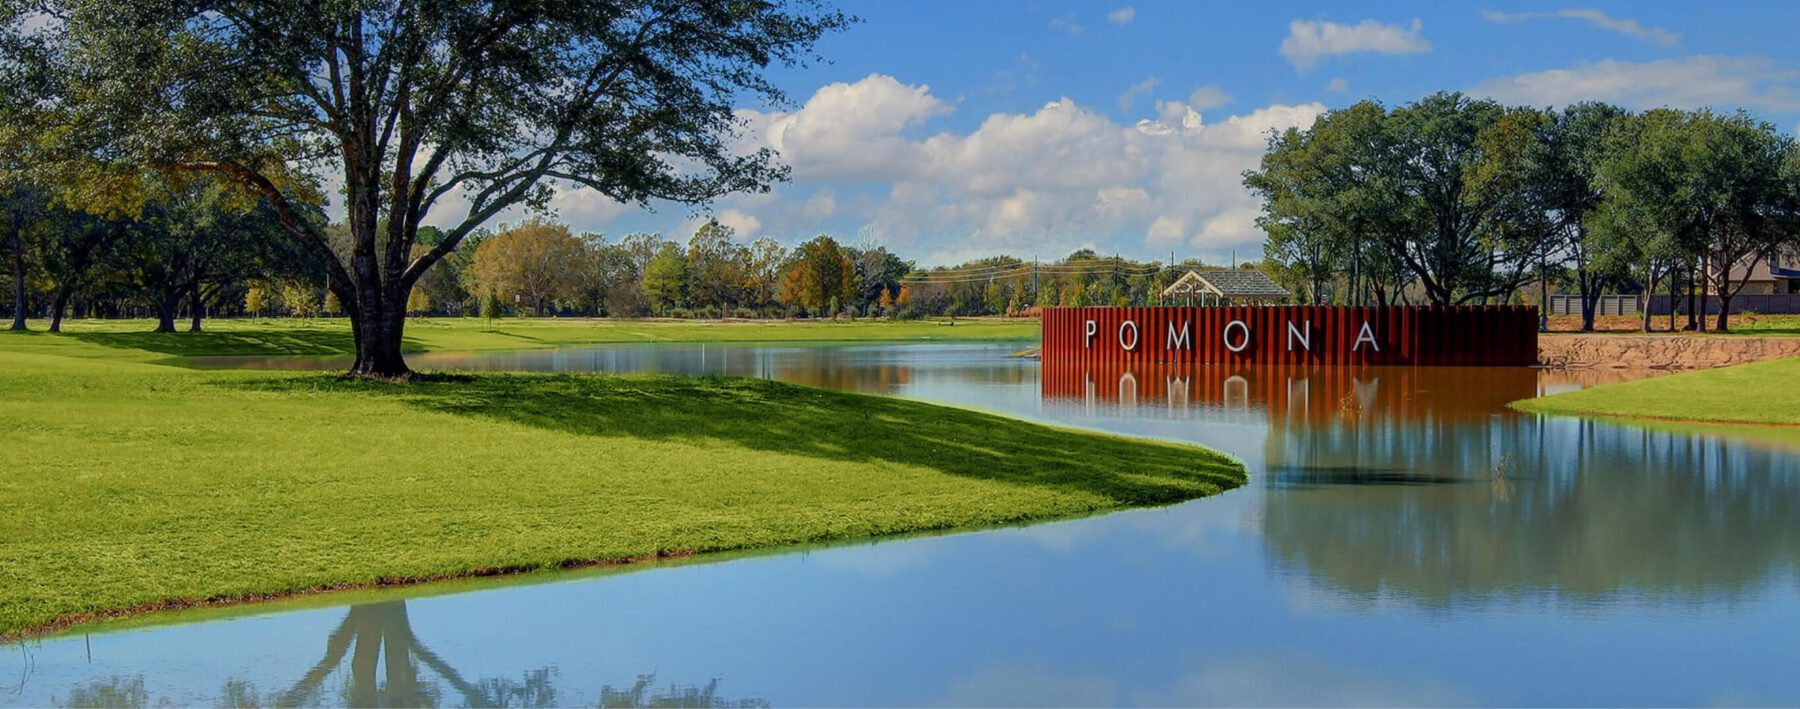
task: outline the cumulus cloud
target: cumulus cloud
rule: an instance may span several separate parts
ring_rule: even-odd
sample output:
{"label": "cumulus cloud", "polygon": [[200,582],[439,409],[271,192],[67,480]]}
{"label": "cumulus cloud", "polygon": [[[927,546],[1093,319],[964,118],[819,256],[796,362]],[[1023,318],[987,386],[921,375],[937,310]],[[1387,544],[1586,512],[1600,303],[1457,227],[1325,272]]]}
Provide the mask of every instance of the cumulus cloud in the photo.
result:
{"label": "cumulus cloud", "polygon": [[1139,98],[1150,95],[1160,83],[1160,78],[1152,76],[1133,84],[1119,96],[1117,102],[1121,110],[1128,110]]}
{"label": "cumulus cloud", "polygon": [[1422,53],[1431,50],[1431,45],[1422,35],[1422,22],[1415,18],[1409,27],[1384,24],[1369,18],[1353,26],[1323,21],[1296,20],[1290,23],[1288,36],[1281,43],[1279,52],[1296,69],[1303,72],[1312,69],[1321,58],[1357,53],[1406,54]]}
{"label": "cumulus cloud", "polygon": [[1107,21],[1113,24],[1122,26],[1130,23],[1135,19],[1136,13],[1135,7],[1131,6],[1126,6],[1113,10],[1107,14]]}
{"label": "cumulus cloud", "polygon": [[1216,85],[1201,86],[1190,93],[1187,103],[1196,110],[1207,110],[1231,103],[1233,97]]}
{"label": "cumulus cloud", "polygon": [[[1002,253],[1059,256],[1073,249],[1097,245],[1127,251],[1218,258],[1234,249],[1254,249],[1263,236],[1253,223],[1260,204],[1241,184],[1242,172],[1257,165],[1271,130],[1308,125],[1326,109],[1320,104],[1272,105],[1209,121],[1200,111],[1230,99],[1214,86],[1197,91],[1187,100],[1159,100],[1145,119],[1117,122],[1101,110],[1063,97],[1030,111],[993,113],[967,129],[929,131],[931,121],[952,109],[923,85],[907,84],[887,75],[873,75],[852,83],[826,85],[792,112],[743,112],[752,127],[740,149],[774,148],[793,169],[793,181],[773,193],[721,199],[712,216],[736,229],[740,239],[768,234],[789,241],[855,224],[868,234],[931,265]],[[623,207],[577,191],[558,195],[559,204],[603,220]]]}
{"label": "cumulus cloud", "polygon": [[1680,35],[1659,27],[1650,27],[1631,19],[1614,18],[1599,10],[1590,8],[1569,8],[1546,12],[1531,12],[1511,13],[1488,11],[1482,13],[1483,18],[1489,21],[1507,23],[1541,19],[1571,19],[1583,21],[1595,27],[1629,36],[1665,47],[1679,43]]}
{"label": "cumulus cloud", "polygon": [[1800,111],[1800,71],[1781,68],[1764,58],[1697,55],[1683,58],[1638,62],[1607,60],[1573,68],[1542,71],[1484,81],[1468,89],[1470,94],[1490,97],[1505,102],[1538,105],[1563,105],[1584,100],[1602,100],[1638,109],[1665,107],[1688,109],[1710,107],[1726,109],[1740,107],[1776,112]]}
{"label": "cumulus cloud", "polygon": [[901,136],[905,128],[952,110],[949,104],[929,94],[928,85],[907,86],[890,76],[874,74],[854,83],[833,83],[820,88],[798,111],[782,114],[766,114],[754,111],[740,112],[752,126],[751,133],[776,150],[797,173],[816,178],[855,179],[890,179],[894,166],[919,163],[918,145]]}

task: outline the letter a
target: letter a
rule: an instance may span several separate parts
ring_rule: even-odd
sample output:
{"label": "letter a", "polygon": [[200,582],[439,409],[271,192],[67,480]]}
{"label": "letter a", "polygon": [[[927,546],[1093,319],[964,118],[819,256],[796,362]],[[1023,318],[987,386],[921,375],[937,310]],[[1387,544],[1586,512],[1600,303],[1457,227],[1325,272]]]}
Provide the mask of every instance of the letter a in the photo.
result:
{"label": "letter a", "polygon": [[1353,344],[1352,351],[1357,351],[1361,344],[1368,342],[1376,353],[1381,351],[1369,323],[1365,321],[1362,325],[1358,336]]}

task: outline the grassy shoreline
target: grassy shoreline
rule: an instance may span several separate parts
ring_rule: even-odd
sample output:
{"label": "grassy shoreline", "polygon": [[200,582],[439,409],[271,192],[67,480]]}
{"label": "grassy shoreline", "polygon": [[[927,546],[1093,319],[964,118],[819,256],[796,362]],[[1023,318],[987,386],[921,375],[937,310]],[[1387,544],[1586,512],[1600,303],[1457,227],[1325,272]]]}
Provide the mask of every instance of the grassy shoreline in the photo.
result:
{"label": "grassy shoreline", "polygon": [[[772,343],[930,342],[980,340],[1031,340],[1039,337],[1036,319],[975,318],[891,321],[875,319],[831,321],[693,321],[657,319],[517,318],[486,319],[434,317],[409,319],[404,339],[409,352],[538,349],[605,344],[699,342]],[[202,333],[154,333],[154,320],[66,320],[63,335],[79,342],[115,349],[145,350],[177,360],[196,357],[254,356],[347,356],[355,353],[348,321],[342,318],[280,319],[227,318],[204,321]]]}
{"label": "grassy shoreline", "polygon": [[1793,390],[1795,380],[1800,379],[1800,358],[1787,358],[1708,370],[1686,372],[1527,399],[1509,404],[1512,408],[1533,413],[1712,424],[1747,424],[1765,426],[1800,426],[1800,408],[1795,408],[1793,397],[1781,394]]}
{"label": "grassy shoreline", "polygon": [[7,450],[8,472],[0,478],[0,540],[0,636],[14,637],[119,614],[446,579],[1010,524],[1178,502],[1217,493],[1245,482],[1242,464],[1206,449],[1069,430],[911,400],[843,393],[759,380],[671,377],[491,374],[430,377],[408,385],[371,384],[317,374],[193,370],[159,364],[167,353],[104,346],[75,331],[68,335],[0,335],[0,446]]}

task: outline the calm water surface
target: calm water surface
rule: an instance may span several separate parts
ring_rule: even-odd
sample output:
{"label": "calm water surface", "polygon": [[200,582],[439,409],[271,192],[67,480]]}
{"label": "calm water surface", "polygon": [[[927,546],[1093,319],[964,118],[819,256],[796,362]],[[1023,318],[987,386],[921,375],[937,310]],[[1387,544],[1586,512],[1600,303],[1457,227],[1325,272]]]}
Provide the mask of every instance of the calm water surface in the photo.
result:
{"label": "calm water surface", "polygon": [[[0,705],[276,704],[717,706],[866,705],[1387,705],[1800,704],[1800,454],[1729,434],[1702,434],[1517,415],[1501,404],[1548,390],[1586,386],[1608,376],[1477,369],[1385,370],[1072,369],[1007,358],[1016,344],[845,347],[643,346],[412,358],[415,367],[728,373],[967,404],[1075,426],[1204,443],[1244,458],[1253,474],[1249,486],[1210,500],[1060,523],[573,576],[445,594],[429,587],[381,595],[362,605],[247,607],[193,622],[125,630],[96,629],[0,649]],[[252,362],[264,366],[333,366],[308,360]]]}

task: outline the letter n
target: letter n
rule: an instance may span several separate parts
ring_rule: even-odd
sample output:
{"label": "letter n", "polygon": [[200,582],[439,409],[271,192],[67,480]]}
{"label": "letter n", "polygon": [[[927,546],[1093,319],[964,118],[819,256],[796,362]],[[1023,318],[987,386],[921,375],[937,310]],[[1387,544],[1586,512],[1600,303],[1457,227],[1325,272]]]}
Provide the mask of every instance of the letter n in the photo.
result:
{"label": "letter n", "polygon": [[1302,321],[1302,325],[1298,330],[1291,321],[1287,323],[1287,350],[1291,352],[1295,349],[1294,344],[1297,339],[1303,351],[1310,352],[1310,338],[1311,332],[1310,320]]}

